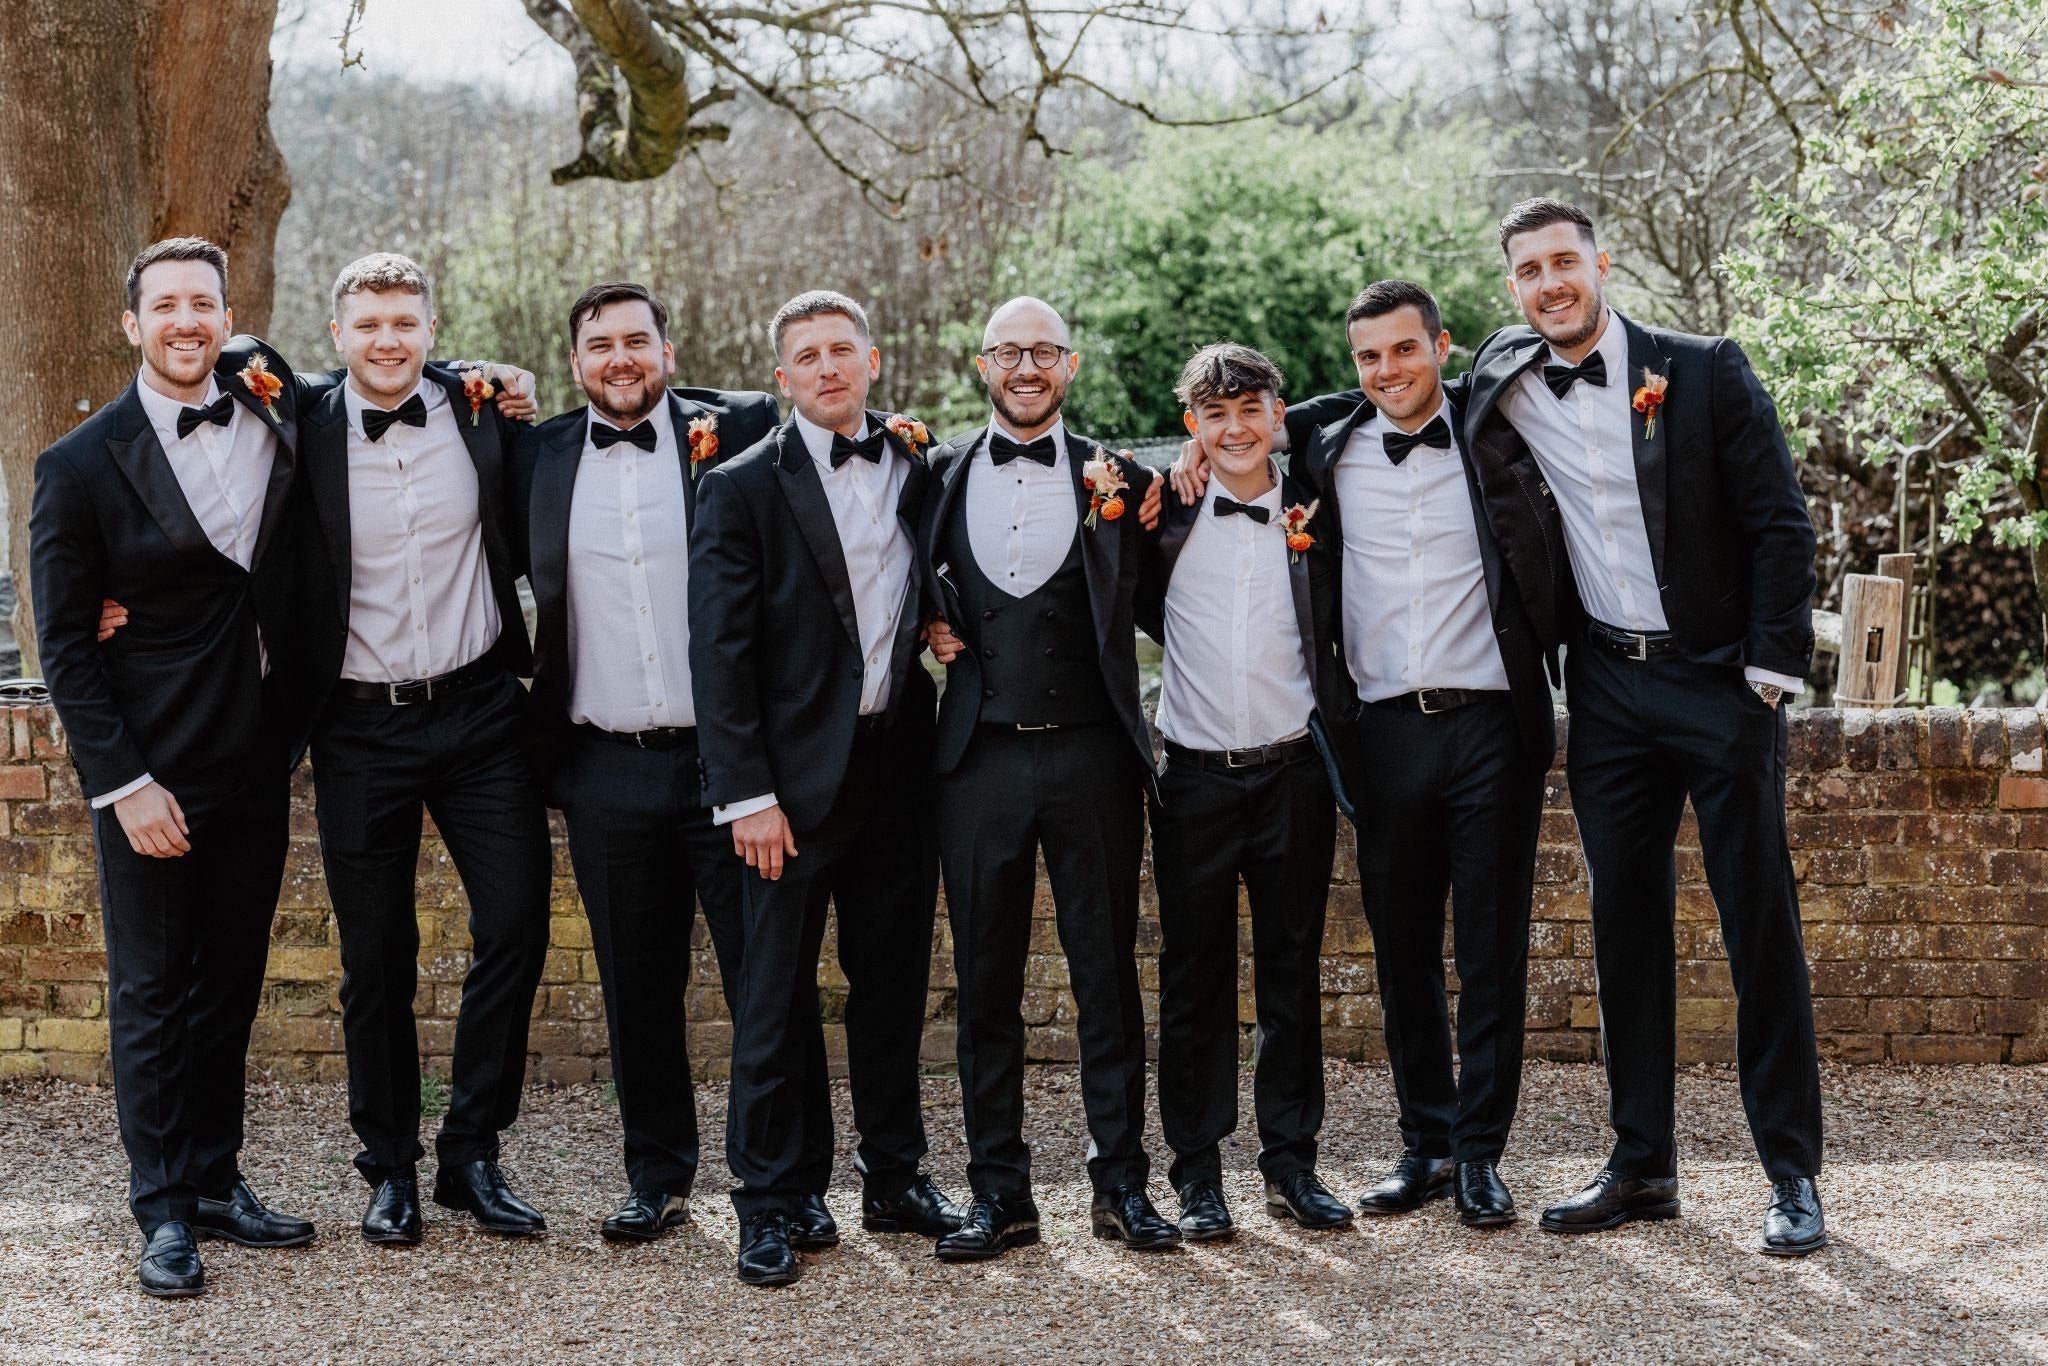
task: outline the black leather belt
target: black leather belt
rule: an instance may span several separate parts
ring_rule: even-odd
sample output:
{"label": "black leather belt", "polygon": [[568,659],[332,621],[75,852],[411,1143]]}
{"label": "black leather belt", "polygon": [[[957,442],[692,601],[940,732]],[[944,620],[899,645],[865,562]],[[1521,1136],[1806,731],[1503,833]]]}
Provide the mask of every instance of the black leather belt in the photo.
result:
{"label": "black leather belt", "polygon": [[410,705],[428,701],[495,678],[503,673],[503,667],[487,656],[433,678],[393,683],[370,682],[348,679],[340,680],[339,687],[345,695],[355,699],[384,702],[393,706]]}
{"label": "black leather belt", "polygon": [[1500,690],[1448,689],[1424,689],[1370,702],[1365,704],[1379,709],[1436,714],[1451,711],[1468,705],[1508,695]]}
{"label": "black leather belt", "polygon": [[1623,657],[1639,662],[1680,653],[1680,647],[1671,631],[1647,632],[1624,631],[1588,617],[1585,629],[1590,640]]}
{"label": "black leather belt", "polygon": [[1292,761],[1314,752],[1314,742],[1310,736],[1305,735],[1266,746],[1217,751],[1192,749],[1170,740],[1163,740],[1163,747],[1170,761],[1208,770],[1243,771]]}
{"label": "black leather belt", "polygon": [[693,727],[660,727],[638,732],[616,732],[583,722],[575,728],[581,733],[619,745],[654,751],[671,751],[697,745],[697,730]]}

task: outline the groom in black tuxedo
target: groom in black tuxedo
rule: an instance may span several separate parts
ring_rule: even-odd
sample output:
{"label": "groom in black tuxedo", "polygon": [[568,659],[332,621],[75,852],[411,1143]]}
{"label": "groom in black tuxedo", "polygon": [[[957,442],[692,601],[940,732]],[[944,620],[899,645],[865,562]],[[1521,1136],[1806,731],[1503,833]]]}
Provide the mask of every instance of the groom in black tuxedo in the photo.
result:
{"label": "groom in black tuxedo", "polygon": [[[130,1163],[129,1205],[147,1240],[138,1277],[152,1296],[196,1296],[205,1286],[194,1233],[270,1248],[306,1243],[316,1235],[311,1222],[267,1210],[240,1175],[245,1062],[286,850],[290,730],[286,700],[294,621],[289,605],[290,535],[298,428],[292,371],[261,342],[229,338],[225,253],[202,238],[173,238],[147,247],[129,268],[123,329],[142,355],[136,382],[38,457],[30,522],[32,585],[42,666],[92,813],[107,957],[110,1040],[121,1138]],[[127,628],[99,637],[103,599],[125,605]]]}
{"label": "groom in black tuxedo", "polygon": [[1585,212],[1553,199],[1517,204],[1500,224],[1510,289],[1529,324],[1495,333],[1475,357],[1464,429],[1495,523],[1533,532],[1503,538],[1539,637],[1567,643],[1568,774],[1592,883],[1592,915],[1615,1148],[1595,1182],[1544,1214],[1545,1230],[1571,1234],[1679,1213],[1674,1107],[1675,1000],[1673,843],[1689,797],[1738,999],[1737,1050],[1745,1112],[1772,1188],[1760,1250],[1802,1256],[1827,1244],[1816,1178],[1822,1159],[1822,1112],[1810,990],[1785,824],[1786,726],[1782,700],[1800,688],[1812,658],[1815,533],[1773,405],[1735,342],[1641,326],[1604,303],[1608,264]]}
{"label": "groom in black tuxedo", "polygon": [[863,407],[880,363],[863,309],[845,295],[812,290],[783,305],[770,325],[779,385],[795,406],[791,421],[700,479],[688,570],[689,658],[706,804],[754,873],[744,875],[743,965],[736,1014],[726,1142],[741,1230],[737,1277],[750,1285],[787,1284],[801,1274],[794,1250],[836,1245],[839,1232],[823,1198],[830,1172],[829,1116],[819,1117],[826,1063],[816,979],[828,899],[836,911],[838,960],[847,980],[845,1020],[865,1229],[940,1235],[957,1227],[961,1212],[918,1167],[927,1150],[918,1074],[937,887],[930,769],[936,686],[920,664],[924,616],[912,546],[928,482],[921,425]]}

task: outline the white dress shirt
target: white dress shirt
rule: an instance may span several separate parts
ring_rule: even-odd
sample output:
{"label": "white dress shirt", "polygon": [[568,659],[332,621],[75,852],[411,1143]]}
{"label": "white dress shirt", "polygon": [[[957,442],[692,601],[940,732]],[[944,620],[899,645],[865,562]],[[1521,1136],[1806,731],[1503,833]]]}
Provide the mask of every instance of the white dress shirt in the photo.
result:
{"label": "white dress shirt", "polygon": [[[910,469],[887,443],[878,462],[852,457],[834,471],[830,459],[834,433],[813,423],[800,413],[793,414],[797,430],[817,468],[835,523],[854,602],[864,668],[860,715],[880,714],[888,704],[893,643],[911,579],[914,549],[897,515],[898,501]],[[778,803],[773,793],[714,808],[714,824],[725,824]],[[869,431],[865,420],[854,440],[864,440]]]}
{"label": "white dress shirt", "polygon": [[[177,434],[176,421],[185,406],[209,407],[222,395],[216,380],[209,375],[206,396],[195,406],[159,393],[145,381],[138,381],[137,393],[189,508],[213,547],[246,570],[252,566],[269,481],[277,449],[275,431],[236,401],[226,427],[203,421],[182,438]],[[147,773],[127,784],[91,799],[92,808],[101,809],[151,784],[153,776]],[[270,665],[259,636],[259,664],[266,677]]]}
{"label": "white dress shirt", "polygon": [[567,628],[570,663],[569,715],[572,722],[623,733],[696,725],[688,656],[688,530],[683,469],[666,396],[648,417],[658,439],[652,453],[624,441],[599,450],[588,436],[598,425],[618,426],[593,410],[575,477],[570,511],[566,579]]}
{"label": "white dress shirt", "polygon": [[1291,586],[1289,554],[1279,520],[1282,504],[1276,469],[1275,486],[1248,504],[1269,511],[1264,525],[1244,514],[1215,516],[1214,501],[1219,495],[1237,500],[1213,476],[1175,563],[1164,601],[1165,641],[1158,723],[1162,736],[1190,749],[1220,751],[1269,745],[1304,735],[1315,702]]}
{"label": "white dress shirt", "polygon": [[413,681],[442,675],[476,660],[496,643],[502,626],[492,592],[483,542],[477,474],[444,387],[423,378],[416,390],[428,412],[424,428],[394,422],[376,443],[363,432],[364,399],[346,383],[348,482],[352,565],[347,639],[341,676],[374,683]]}
{"label": "white dress shirt", "polygon": [[[1612,627],[1639,632],[1668,631],[1641,501],[1633,450],[1634,428],[1646,419],[1632,408],[1634,388],[1642,381],[1629,366],[1626,329],[1620,315],[1609,308],[1594,350],[1604,361],[1608,381],[1604,387],[1578,381],[1561,400],[1548,387],[1543,372],[1546,364],[1571,364],[1553,349],[1501,393],[1500,411],[1528,445],[1557,499],[1572,567],[1582,603],[1591,617]],[[1804,680],[1749,666],[1744,676],[1799,692]]]}
{"label": "white dress shirt", "polygon": [[[1397,466],[1385,453],[1384,438],[1393,426],[1378,413],[1355,427],[1332,472],[1343,535],[1343,609],[1347,665],[1363,701],[1371,702],[1425,689],[1505,690],[1510,687],[1495,636],[1467,475],[1458,449],[1416,445]],[[1446,400],[1435,417],[1456,432],[1455,419]]]}
{"label": "white dress shirt", "polygon": [[[1070,553],[1080,521],[1064,423],[1057,419],[1048,433],[1053,439],[1056,459],[1050,468],[1022,456],[997,469],[985,437],[975,452],[964,497],[969,546],[982,573],[994,586],[1016,597],[1025,597],[1050,579]],[[992,419],[988,432],[1016,439],[997,419]]]}

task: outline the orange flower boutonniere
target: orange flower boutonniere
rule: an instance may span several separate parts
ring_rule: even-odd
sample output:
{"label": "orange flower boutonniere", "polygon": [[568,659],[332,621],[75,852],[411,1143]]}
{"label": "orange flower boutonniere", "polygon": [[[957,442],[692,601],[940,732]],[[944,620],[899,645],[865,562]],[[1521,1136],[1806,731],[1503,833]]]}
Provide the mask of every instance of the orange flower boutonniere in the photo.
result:
{"label": "orange flower boutonniere", "polygon": [[921,455],[921,448],[930,442],[928,431],[923,423],[906,415],[898,414],[889,418],[885,424],[887,430],[897,436],[907,446],[912,457]]}
{"label": "orange flower boutonniere", "polygon": [[496,390],[482,369],[468,369],[464,373],[463,391],[470,404],[472,426],[478,425],[483,404],[493,398]]}
{"label": "orange flower boutonniere", "polygon": [[1632,409],[1645,415],[1644,436],[1646,440],[1654,436],[1657,414],[1663,402],[1668,382],[1668,375],[1660,375],[1645,367],[1643,373],[1644,383],[1635,391],[1632,401]]}
{"label": "orange flower boutonniere", "polygon": [[1296,504],[1282,511],[1279,521],[1290,556],[1290,563],[1298,562],[1300,555],[1314,545],[1316,539],[1304,529],[1319,507],[1319,499],[1305,506]]}
{"label": "orange flower boutonniere", "polygon": [[1106,456],[1099,444],[1093,449],[1094,458],[1086,462],[1083,469],[1083,478],[1091,496],[1086,524],[1091,530],[1101,521],[1115,521],[1126,511],[1124,501],[1120,495],[1127,487],[1127,482],[1115,462]]}
{"label": "orange flower boutonniere", "polygon": [[717,419],[715,415],[709,414],[692,419],[687,428],[687,442],[691,469],[694,477],[699,465],[714,458],[719,451],[719,439],[717,435]]}
{"label": "orange flower boutonniere", "polygon": [[283,381],[269,370],[262,354],[255,354],[237,376],[251,394],[261,402],[265,413],[273,422],[281,422],[273,405],[273,400],[282,393]]}

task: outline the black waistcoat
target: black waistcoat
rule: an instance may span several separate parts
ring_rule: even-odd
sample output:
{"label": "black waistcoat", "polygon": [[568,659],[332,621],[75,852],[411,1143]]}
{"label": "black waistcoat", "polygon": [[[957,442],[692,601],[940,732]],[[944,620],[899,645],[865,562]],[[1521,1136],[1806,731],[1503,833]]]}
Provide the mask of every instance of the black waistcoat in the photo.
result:
{"label": "black waistcoat", "polygon": [[966,620],[960,624],[960,635],[979,658],[984,692],[978,715],[982,723],[1035,725],[1105,723],[1115,720],[1097,654],[1079,528],[1060,567],[1045,583],[1020,598],[1003,591],[987,578],[973,553],[966,521],[966,498],[957,498],[946,533],[944,554],[954,567]]}

